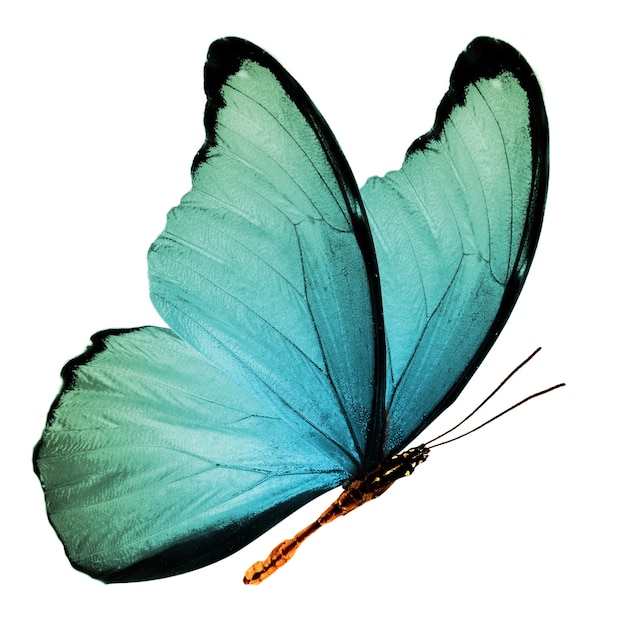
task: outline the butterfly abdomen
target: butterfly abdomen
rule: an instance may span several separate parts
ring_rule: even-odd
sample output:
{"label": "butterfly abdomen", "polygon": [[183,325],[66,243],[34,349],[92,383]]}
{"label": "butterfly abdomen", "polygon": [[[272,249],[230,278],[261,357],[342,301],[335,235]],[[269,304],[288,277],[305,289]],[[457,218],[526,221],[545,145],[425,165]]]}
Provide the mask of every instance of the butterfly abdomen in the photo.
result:
{"label": "butterfly abdomen", "polygon": [[258,584],[267,578],[291,559],[302,542],[323,526],[348,513],[365,503],[381,495],[398,479],[412,474],[415,468],[426,460],[430,451],[424,444],[398,454],[387,457],[373,470],[360,479],[356,479],[350,483],[333,503],[321,514],[317,520],[296,534],[293,538],[284,541],[274,548],[268,557],[263,561],[258,561],[248,569],[244,577],[244,584]]}

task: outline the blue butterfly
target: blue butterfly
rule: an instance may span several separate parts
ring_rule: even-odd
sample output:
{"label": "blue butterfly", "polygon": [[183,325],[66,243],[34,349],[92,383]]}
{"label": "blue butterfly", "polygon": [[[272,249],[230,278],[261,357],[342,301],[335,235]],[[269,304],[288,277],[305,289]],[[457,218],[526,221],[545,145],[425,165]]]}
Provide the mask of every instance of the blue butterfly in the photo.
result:
{"label": "blue butterfly", "polygon": [[[541,92],[532,70],[518,52],[502,41],[479,37],[460,55],[431,130],[411,144],[400,170],[369,179],[361,191],[327,123],[298,83],[270,55],[245,40],[230,38],[212,43],[205,68],[206,140],[192,163],[192,188],[169,214],[165,229],[148,251],[152,302],[170,328],[147,327],[97,332],[86,352],[64,366],[62,390],[53,404],[33,461],[45,493],[48,515],[74,567],[106,582],[147,580],[190,571],[231,555],[313,498],[342,484],[347,489],[330,509],[337,515],[383,492],[394,479],[409,472],[429,454],[424,445],[399,453],[457,398],[498,336],[520,293],[538,241],[548,181],[548,127]],[[258,582],[290,556],[291,547],[283,544],[266,563],[250,568],[246,582]]]}

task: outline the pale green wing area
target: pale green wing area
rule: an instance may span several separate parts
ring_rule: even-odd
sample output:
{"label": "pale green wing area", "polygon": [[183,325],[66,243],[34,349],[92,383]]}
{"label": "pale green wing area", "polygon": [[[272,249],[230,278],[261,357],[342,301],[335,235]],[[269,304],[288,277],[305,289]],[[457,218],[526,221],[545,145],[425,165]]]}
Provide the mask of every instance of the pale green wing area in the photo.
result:
{"label": "pale green wing area", "polygon": [[271,57],[246,41],[230,39],[214,43],[209,52],[204,81],[208,99],[205,117],[207,140],[194,162],[192,189],[168,215],[166,228],[150,249],[149,260],[152,299],[161,316],[178,334],[264,403],[269,413],[290,421],[292,427],[318,447],[320,440],[337,463],[355,472],[363,460],[374,397],[374,326],[366,266],[354,232],[354,223],[362,219],[358,192],[351,173],[328,127],[302,89]]}
{"label": "pale green wing area", "polygon": [[362,191],[373,235],[380,270],[388,354],[387,402],[389,409],[388,452],[406,445],[457,397],[497,337],[519,295],[537,243],[546,195],[548,168],[548,130],[541,93],[533,72],[517,51],[501,41],[483,38],[475,40],[456,62],[449,89],[438,110],[434,128],[410,147],[401,170],[368,181]]}
{"label": "pale green wing area", "polygon": [[48,423],[35,452],[35,467],[44,488],[49,518],[75,567],[107,582],[142,580],[172,575],[207,565],[238,550],[307,501],[344,481],[349,475],[329,462],[327,454],[305,443],[300,435],[280,417],[268,415],[246,388],[237,385],[170,330],[146,326],[137,330],[105,331],[94,336],[92,348],[65,367],[63,390],[51,410]]}

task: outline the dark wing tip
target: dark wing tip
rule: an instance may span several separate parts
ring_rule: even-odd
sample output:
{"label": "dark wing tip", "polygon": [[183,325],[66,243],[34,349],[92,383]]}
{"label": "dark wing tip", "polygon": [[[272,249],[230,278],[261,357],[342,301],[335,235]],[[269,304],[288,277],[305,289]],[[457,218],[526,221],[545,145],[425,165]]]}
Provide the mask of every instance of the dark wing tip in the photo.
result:
{"label": "dark wing tip", "polygon": [[510,72],[522,80],[526,77],[534,76],[534,73],[522,55],[513,47],[504,41],[488,37],[478,37],[471,42],[457,60],[451,76],[451,84],[459,83],[463,86],[470,84],[479,79],[486,79],[495,77],[504,72]]}
{"label": "dark wing tip", "polygon": [[504,41],[488,37],[478,37],[472,41],[459,56],[450,77],[450,86],[438,107],[433,128],[414,142],[407,151],[407,157],[414,152],[424,149],[429,142],[438,138],[452,110],[465,103],[467,88],[478,81],[493,78],[508,72],[513,75],[529,97],[530,123],[534,143],[538,140],[542,145],[536,147],[540,153],[547,153],[548,129],[547,118],[540,87],[534,72],[523,56],[512,46]]}
{"label": "dark wing tip", "polygon": [[228,78],[239,70],[244,60],[252,60],[264,66],[270,66],[276,63],[272,56],[256,45],[244,39],[233,37],[226,37],[213,42],[209,48],[205,65],[205,92],[208,96],[214,94],[214,90],[220,88]]}
{"label": "dark wing tip", "polygon": [[191,170],[193,175],[201,164],[207,159],[208,151],[217,144],[215,124],[219,110],[226,104],[222,94],[222,87],[227,83],[229,78],[238,72],[245,61],[249,60],[269,69],[272,73],[286,77],[299,87],[272,56],[256,45],[247,40],[236,37],[226,37],[214,41],[209,48],[204,68],[204,88],[207,99],[204,120],[206,135],[205,142],[196,155],[193,161]]}

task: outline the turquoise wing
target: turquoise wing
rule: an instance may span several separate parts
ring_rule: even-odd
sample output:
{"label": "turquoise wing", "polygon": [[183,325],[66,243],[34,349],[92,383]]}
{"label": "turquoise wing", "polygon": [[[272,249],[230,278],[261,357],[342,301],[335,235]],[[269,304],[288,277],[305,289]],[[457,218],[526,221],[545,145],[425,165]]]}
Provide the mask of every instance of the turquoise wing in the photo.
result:
{"label": "turquoise wing", "polygon": [[78,569],[107,582],[126,582],[168,576],[199,568],[233,553],[314,497],[342,483],[350,475],[322,450],[303,445],[301,435],[279,416],[269,413],[245,387],[238,385],[169,329],[145,327],[136,329],[101,332],[94,336],[90,350],[64,367],[64,388],[51,410],[49,422],[35,451],[35,468],[44,489],[49,519],[64,545],[70,561]]}
{"label": "turquoise wing", "polygon": [[65,368],[63,388],[35,453],[35,466],[45,491],[49,516],[75,567],[108,582],[157,578],[195,569],[233,553],[313,497],[342,483],[373,463],[382,448],[385,353],[380,291],[373,246],[356,183],[330,130],[301,88],[271,57],[248,42],[230,38],[211,45],[206,66],[206,141],[193,163],[193,188],[169,214],[166,229],[149,250],[149,270],[152,301],[175,332],[152,328],[96,334],[92,348]]}
{"label": "turquoise wing", "polygon": [[215,42],[210,49],[205,70],[206,110],[205,115],[206,141],[193,162],[193,188],[168,215],[166,228],[149,251],[149,271],[153,304],[171,328],[240,384],[245,386],[275,414],[289,413],[292,427],[315,444],[331,439],[338,444],[328,451],[339,465],[355,472],[378,461],[382,449],[385,353],[378,274],[371,238],[354,177],[330,129],[301,87],[271,56],[248,42],[232,38]]}
{"label": "turquoise wing", "polygon": [[412,440],[457,397],[494,342],[516,302],[537,245],[547,190],[548,170],[548,127],[541,91],[532,70],[518,52],[504,42],[479,37],[460,55],[451,77],[450,88],[440,104],[433,129],[410,146],[401,169],[367,181],[362,190],[380,269],[388,351],[387,398],[389,421],[387,452],[398,450]]}

